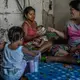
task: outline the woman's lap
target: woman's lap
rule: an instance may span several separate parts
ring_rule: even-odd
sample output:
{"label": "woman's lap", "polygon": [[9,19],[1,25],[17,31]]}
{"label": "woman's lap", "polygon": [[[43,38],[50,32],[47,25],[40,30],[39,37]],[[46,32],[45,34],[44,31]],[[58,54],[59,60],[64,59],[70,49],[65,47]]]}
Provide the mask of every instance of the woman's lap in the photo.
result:
{"label": "woman's lap", "polygon": [[[59,55],[59,53],[61,53],[62,52],[63,54],[62,56],[63,56],[68,53],[68,51],[70,48],[67,44],[56,44],[56,45],[54,44],[51,49],[51,53],[54,56],[58,54]],[[62,51],[61,51],[62,50]],[[64,52],[64,53],[63,52]]]}

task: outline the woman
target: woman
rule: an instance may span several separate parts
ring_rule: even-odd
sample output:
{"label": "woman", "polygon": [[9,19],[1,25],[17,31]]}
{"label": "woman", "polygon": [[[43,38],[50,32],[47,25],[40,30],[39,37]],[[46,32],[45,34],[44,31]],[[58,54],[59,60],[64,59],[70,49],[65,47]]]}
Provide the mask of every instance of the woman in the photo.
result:
{"label": "woman", "polygon": [[[22,26],[24,33],[25,33],[24,38],[24,45],[29,44],[27,43],[34,44],[32,42],[35,38],[39,38],[41,36],[40,33],[37,33],[37,25],[35,21],[35,9],[30,6],[25,8],[23,13],[25,20]],[[45,52],[43,51],[48,48],[53,44],[49,41],[48,40],[47,44],[45,43],[39,48],[38,48],[41,52]]]}
{"label": "woman", "polygon": [[[69,5],[70,5],[71,16],[72,16],[70,21],[68,22],[66,26],[66,30],[65,33],[63,33],[53,28],[50,28],[49,26],[48,30],[52,32],[54,32],[59,36],[65,39],[68,39],[68,46],[70,47],[66,47],[69,49],[67,49],[70,53],[70,54],[62,48],[60,47],[56,47],[59,49],[55,50],[55,53],[57,50],[57,55],[60,56],[59,53],[60,55],[60,53],[64,55],[61,57],[51,57],[53,56],[49,57],[51,56],[47,57],[47,60],[54,61],[69,62],[76,63],[78,59],[79,61],[80,59],[80,49],[79,51],[80,47],[80,44],[79,46],[80,42],[80,1],[78,0],[74,0],[72,1],[71,1]],[[71,57],[71,56],[75,56],[76,58]],[[56,46],[52,46],[54,47]],[[54,48],[53,49],[54,52]],[[65,58],[64,56],[65,54]],[[68,55],[70,56],[67,56]]]}

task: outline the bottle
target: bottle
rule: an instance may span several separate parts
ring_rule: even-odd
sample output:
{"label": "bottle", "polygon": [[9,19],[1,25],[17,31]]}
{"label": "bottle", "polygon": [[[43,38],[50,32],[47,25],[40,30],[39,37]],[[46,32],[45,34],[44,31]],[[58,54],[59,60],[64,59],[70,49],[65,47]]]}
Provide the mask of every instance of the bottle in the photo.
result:
{"label": "bottle", "polygon": [[39,64],[39,58],[41,54],[39,51],[35,51],[36,53],[36,57],[34,59],[34,71],[37,72],[38,72]]}
{"label": "bottle", "polygon": [[38,68],[39,66],[38,67],[39,63],[38,61],[34,61],[34,72],[38,72]]}
{"label": "bottle", "polygon": [[33,73],[35,71],[34,68],[34,60],[31,60],[30,63],[30,73]]}

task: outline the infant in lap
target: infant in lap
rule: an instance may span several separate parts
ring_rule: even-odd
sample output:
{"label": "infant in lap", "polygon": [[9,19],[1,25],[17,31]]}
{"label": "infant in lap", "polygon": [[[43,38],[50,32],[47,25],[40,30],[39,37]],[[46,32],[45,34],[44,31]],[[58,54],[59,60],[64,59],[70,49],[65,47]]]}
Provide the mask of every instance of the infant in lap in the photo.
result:
{"label": "infant in lap", "polygon": [[45,43],[43,42],[48,41],[46,34],[45,36],[46,31],[45,27],[44,27],[41,25],[40,25],[37,30],[38,30],[37,33],[42,36],[38,37],[40,38],[35,38],[33,41],[33,45],[35,45],[36,47],[40,47]]}

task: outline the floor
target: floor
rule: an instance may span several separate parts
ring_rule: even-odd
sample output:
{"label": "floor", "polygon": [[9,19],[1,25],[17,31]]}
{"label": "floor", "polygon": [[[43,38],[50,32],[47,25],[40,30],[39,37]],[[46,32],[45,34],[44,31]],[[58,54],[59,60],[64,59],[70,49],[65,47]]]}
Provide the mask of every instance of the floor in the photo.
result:
{"label": "floor", "polygon": [[29,80],[25,77],[22,77],[21,80]]}

